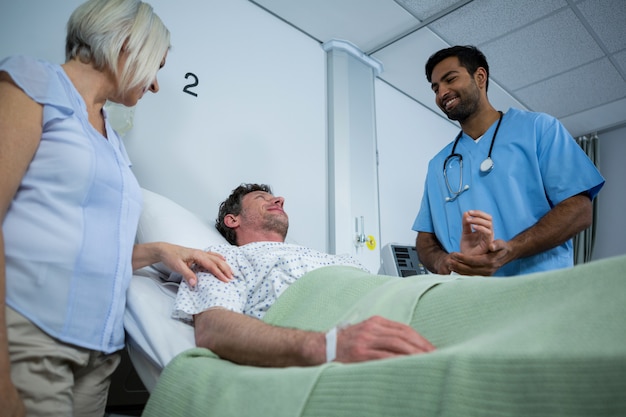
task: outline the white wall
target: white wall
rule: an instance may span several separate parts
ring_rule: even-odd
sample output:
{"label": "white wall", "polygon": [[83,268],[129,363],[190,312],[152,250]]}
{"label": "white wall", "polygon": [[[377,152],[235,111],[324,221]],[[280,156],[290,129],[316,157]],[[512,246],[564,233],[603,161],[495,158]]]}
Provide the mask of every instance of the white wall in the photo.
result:
{"label": "white wall", "polygon": [[[452,123],[401,93],[383,81],[377,80],[376,87],[377,137],[378,141],[381,236],[381,246],[391,242],[409,245],[415,245],[416,233],[411,228],[420,207],[429,160],[457,135],[459,128]],[[423,80],[416,76],[416,82]]]}
{"label": "white wall", "polygon": [[34,0],[22,1],[0,0],[0,55],[1,59],[8,55],[19,54],[24,54],[59,63],[64,62],[66,23],[71,13],[81,2],[80,0],[68,0],[53,2],[46,0]]}
{"label": "white wall", "polygon": [[[166,0],[151,2],[172,33],[172,49],[159,76],[161,92],[145,97],[137,107],[134,127],[127,137],[126,143],[139,181],[147,188],[168,196],[206,218],[215,219],[218,204],[241,182],[261,182],[271,184],[275,193],[286,197],[286,210],[290,215],[290,239],[323,251],[327,248],[327,208],[325,81],[325,54],[319,44],[245,0],[188,0],[183,4]],[[195,74],[200,84],[192,89],[198,97],[185,93],[182,89],[193,79],[184,77],[189,72]]]}
{"label": "white wall", "polygon": [[[246,0],[188,0],[184,3],[167,0],[156,0],[151,3],[171,30],[173,46],[166,65],[159,75],[161,90],[157,95],[148,94],[135,109],[134,127],[125,139],[140,183],[147,188],[170,197],[207,219],[214,219],[218,203],[240,182],[266,182],[272,185],[276,193],[287,197],[286,208],[291,218],[290,239],[320,250],[326,250],[328,245],[326,94],[325,55],[319,44]],[[458,130],[454,125],[377,79],[376,83],[377,141],[378,145],[381,230],[379,246],[392,242],[414,244],[415,234],[410,228],[419,208],[427,164],[432,155],[453,138]],[[35,0],[10,2],[3,0],[0,17],[0,56],[23,53],[62,63],[64,59],[65,24],[71,12],[82,0],[49,1]],[[626,253],[624,183],[625,179],[626,128],[601,133],[601,170],[608,182],[601,193],[596,258]],[[198,77],[197,97],[184,93],[182,88],[192,80],[184,77],[189,71]],[[423,82],[417,73],[415,82]]]}
{"label": "white wall", "polygon": [[626,254],[626,165],[625,161],[626,151],[626,125],[622,127],[598,133],[599,139],[600,171],[607,181],[598,196],[599,204],[597,218],[596,244],[592,258],[597,259]]}
{"label": "white wall", "polygon": [[[291,218],[290,239],[320,250],[327,249],[327,219],[325,54],[318,43],[245,0],[189,0],[182,2],[156,0],[150,2],[172,33],[172,47],[166,65],[159,73],[160,92],[156,95],[148,94],[135,108],[134,126],[125,139],[135,172],[142,186],[170,197],[206,219],[215,219],[218,204],[241,182],[264,182],[272,185],[276,193],[286,197],[286,209]],[[0,17],[0,57],[18,53],[31,55],[59,63],[64,61],[65,25],[71,13],[82,0],[2,2]],[[193,90],[197,98],[182,90],[193,78],[184,78],[188,72],[194,73],[200,83]]]}
{"label": "white wall", "polygon": [[[291,217],[290,239],[321,250],[328,250],[326,85],[325,53],[318,43],[245,0],[188,0],[182,4],[164,0],[153,0],[152,4],[172,33],[172,47],[165,66],[159,73],[160,93],[148,95],[135,107],[133,125],[125,140],[137,176],[142,186],[170,197],[208,220],[215,218],[218,203],[240,182],[265,182],[272,185],[276,193],[286,197],[286,208]],[[453,135],[444,129],[440,133],[441,142],[436,141],[440,126],[446,127],[445,121],[381,82],[376,81],[378,138],[382,191],[381,206],[384,216],[379,247],[391,241],[414,241],[410,227],[418,208],[427,161],[434,152]],[[80,0],[70,0],[52,3],[46,0],[30,0],[3,5],[0,17],[0,37],[13,40],[0,44],[0,56],[23,53],[60,63],[64,61],[65,23]],[[199,84],[191,89],[197,96],[183,92],[183,88],[196,78]],[[407,180],[399,193],[393,178]]]}

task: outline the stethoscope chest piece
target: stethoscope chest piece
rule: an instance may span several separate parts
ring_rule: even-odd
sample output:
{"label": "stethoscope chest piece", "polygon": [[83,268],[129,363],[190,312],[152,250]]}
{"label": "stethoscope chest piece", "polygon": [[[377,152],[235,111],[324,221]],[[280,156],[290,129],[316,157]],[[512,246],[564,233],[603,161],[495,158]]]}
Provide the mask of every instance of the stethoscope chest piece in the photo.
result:
{"label": "stethoscope chest piece", "polygon": [[480,165],[480,171],[483,173],[488,173],[493,169],[494,165],[493,160],[492,161],[491,157],[487,157]]}
{"label": "stethoscope chest piece", "polygon": [[[455,139],[450,155],[444,160],[443,167],[443,175],[447,189],[451,196],[445,198],[445,202],[451,202],[457,199],[462,193],[470,188],[468,185],[463,186],[463,179],[462,175],[463,169],[463,159],[461,154],[456,152],[457,145],[462,136],[463,132],[462,130]],[[504,114],[499,110],[499,120],[493,135],[492,138],[487,158],[481,163],[479,169],[482,174],[487,174],[493,170],[494,164],[491,156],[495,140]],[[448,162],[454,158],[458,158],[460,172],[458,189],[455,191],[450,185],[447,174]]]}

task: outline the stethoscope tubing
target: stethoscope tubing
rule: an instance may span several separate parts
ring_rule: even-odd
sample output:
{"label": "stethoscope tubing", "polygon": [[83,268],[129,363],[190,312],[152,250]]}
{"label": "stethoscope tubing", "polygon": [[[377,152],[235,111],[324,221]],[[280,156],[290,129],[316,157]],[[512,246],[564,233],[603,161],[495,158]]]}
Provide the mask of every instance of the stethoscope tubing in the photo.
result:
{"label": "stethoscope tubing", "polygon": [[[446,186],[451,196],[445,198],[446,202],[451,202],[455,200],[465,191],[469,189],[469,185],[463,186],[463,159],[462,154],[456,152],[456,148],[461,137],[464,131],[460,131],[454,141],[453,147],[450,154],[445,158],[443,166],[443,174]],[[459,157],[459,164],[460,174],[458,191],[453,191],[448,180],[447,171],[448,162],[455,157]],[[499,115],[499,120],[493,135],[492,138],[487,158],[480,164],[480,171],[484,173],[490,173],[494,166],[493,160],[491,157],[494,144],[503,118],[503,114],[502,111],[498,111]]]}

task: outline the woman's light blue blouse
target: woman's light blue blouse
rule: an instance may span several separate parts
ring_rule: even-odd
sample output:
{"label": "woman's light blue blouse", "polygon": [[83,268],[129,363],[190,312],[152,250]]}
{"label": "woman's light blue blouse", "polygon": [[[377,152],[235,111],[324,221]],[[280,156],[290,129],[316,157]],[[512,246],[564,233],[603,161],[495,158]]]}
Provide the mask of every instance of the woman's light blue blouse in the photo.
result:
{"label": "woman's light blue blouse", "polygon": [[123,316],[127,289],[132,275],[132,250],[141,207],[141,190],[131,170],[129,159],[120,138],[106,121],[107,139],[89,124],[86,105],[61,66],[22,56],[14,56],[0,62],[0,71],[6,71],[23,91],[35,101],[43,105],[43,132],[40,144],[11,204],[3,224],[5,244],[7,283],[7,304],[52,336],[64,342],[90,349],[111,352],[122,349],[124,341]]}

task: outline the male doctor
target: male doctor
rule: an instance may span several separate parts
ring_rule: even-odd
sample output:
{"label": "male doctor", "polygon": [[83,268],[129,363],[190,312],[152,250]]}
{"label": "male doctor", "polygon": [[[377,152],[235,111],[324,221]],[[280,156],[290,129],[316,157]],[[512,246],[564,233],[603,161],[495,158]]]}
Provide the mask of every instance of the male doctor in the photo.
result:
{"label": "male doctor", "polygon": [[[546,114],[529,112],[511,108],[506,112],[493,108],[487,97],[489,67],[485,56],[474,46],[455,46],[438,51],[430,57],[425,67],[427,80],[431,83],[437,105],[449,119],[459,121],[462,130],[456,138],[430,161],[420,210],[412,227],[417,233],[416,246],[419,258],[430,271],[441,274],[449,274],[510,276],[573,266],[572,237],[589,226],[592,220],[592,201],[604,184],[604,178],[558,120]],[[492,219],[495,239],[482,254],[461,253],[460,241],[463,229],[471,226],[468,222],[474,217]]]}

